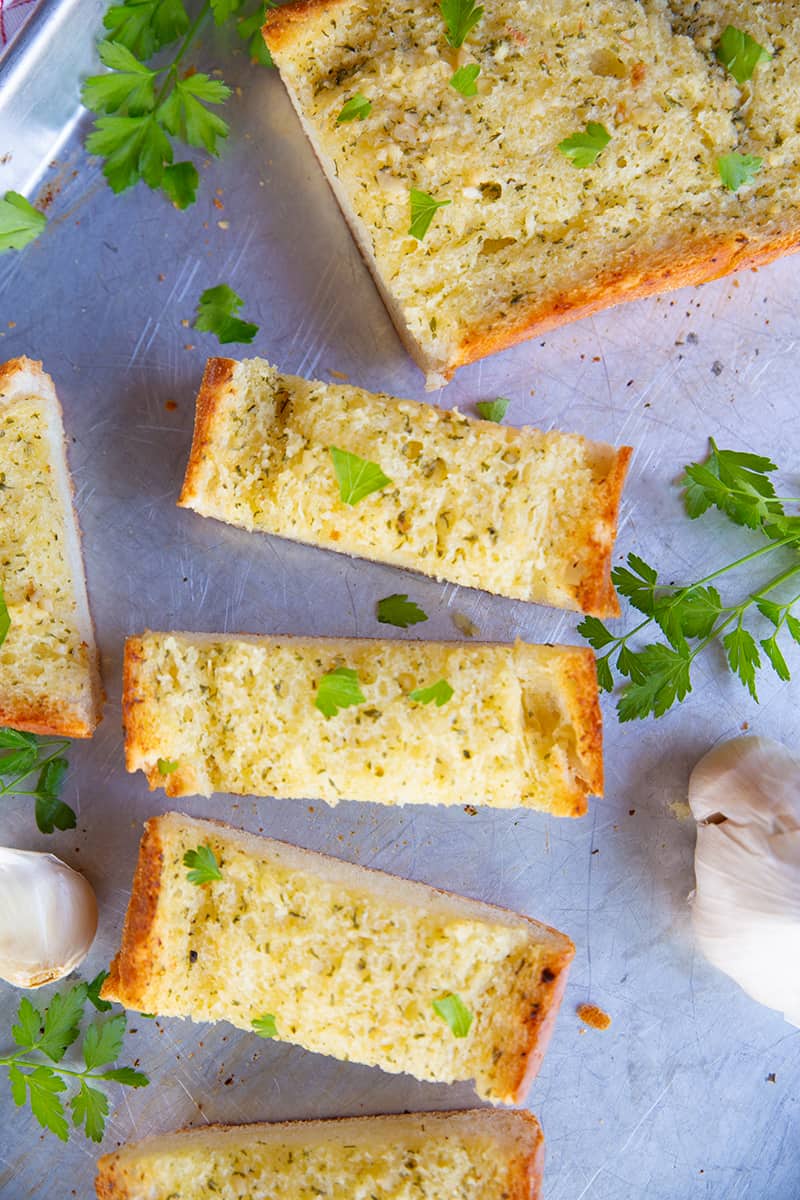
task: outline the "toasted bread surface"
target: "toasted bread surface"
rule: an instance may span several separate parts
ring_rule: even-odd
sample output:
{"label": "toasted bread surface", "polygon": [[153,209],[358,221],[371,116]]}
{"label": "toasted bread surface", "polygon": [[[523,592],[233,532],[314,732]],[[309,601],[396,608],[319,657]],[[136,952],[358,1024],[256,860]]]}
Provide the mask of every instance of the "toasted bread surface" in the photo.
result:
{"label": "toasted bread surface", "polygon": [[[279,1038],[319,1052],[433,1080],[473,1079],[480,1097],[506,1103],[520,1100],[539,1064],[554,1021],[574,949],[568,937],[547,926],[505,910],[224,826],[172,813],[146,824],[121,946],[103,988],[103,996],[139,1010],[203,1021],[226,1020],[249,1031],[264,1014],[273,1016]],[[457,995],[473,1017],[466,1037],[456,1037],[432,1004],[449,995]],[[184,855],[202,846],[212,849],[221,877],[200,885],[189,880]]]}
{"label": "toasted bread surface", "polygon": [[[602,732],[593,654],[587,648],[398,640],[336,639],[150,632],[126,642],[123,703],[128,770],[144,770],[152,788],[161,787],[172,797],[220,792],[326,800],[357,799],[387,803],[484,804],[495,807],[533,807],[564,816],[580,816],[586,809],[588,795],[603,791]],[[322,677],[340,668],[355,671],[364,701],[325,717],[315,703]],[[442,680],[454,690],[451,698],[442,705],[411,700],[411,693]]]}
{"label": "toasted bread surface", "polygon": [[[551,0],[533,5],[517,0],[492,0],[458,51],[449,45],[439,4],[429,0],[399,10],[384,0],[301,0],[268,14],[263,31],[298,113],[406,343],[435,386],[464,363],[614,303],[705,280],[788,253],[800,244],[800,134],[800,19],[791,0],[673,2],[625,0],[588,9],[585,0]],[[773,55],[740,87],[714,53],[727,23],[745,30]],[[592,122],[603,125],[611,139],[593,163],[578,169],[558,146]],[[760,157],[761,169],[752,185],[734,193],[723,186],[717,160],[732,152]],[[412,187],[443,203],[422,240],[410,237]],[[449,84],[457,66],[478,65],[477,94],[466,98]],[[343,104],[358,92],[372,103],[365,120],[337,122]]]}
{"label": "toasted bread surface", "polygon": [[0,367],[0,582],[10,622],[8,632],[0,647],[0,725],[45,735],[90,737],[101,717],[102,693],[94,635],[86,591],[77,518],[74,511],[60,406],[51,380],[40,364],[20,357]]}
{"label": "toasted bread surface", "polygon": [[545,1146],[537,1120],[528,1112],[504,1112],[482,1109],[233,1126],[213,1125],[154,1138],[122,1148],[99,1159],[96,1186],[98,1200],[166,1200],[179,1194],[185,1200],[200,1200],[212,1192],[227,1200],[242,1196],[237,1180],[245,1179],[249,1200],[271,1200],[278,1192],[288,1200],[303,1200],[310,1194],[337,1200],[366,1200],[378,1194],[384,1200],[404,1200],[409,1194],[428,1200],[538,1200]]}
{"label": "toasted bread surface", "polygon": [[[340,384],[326,384],[283,374],[261,358],[242,362],[210,359],[198,398],[193,446],[179,503],[198,512],[240,526],[424,572],[438,578],[500,594],[606,617],[620,613],[610,574],[619,503],[630,451],[567,434],[506,426]],[[390,483],[353,506],[342,500],[330,450],[332,445],[380,466]]]}

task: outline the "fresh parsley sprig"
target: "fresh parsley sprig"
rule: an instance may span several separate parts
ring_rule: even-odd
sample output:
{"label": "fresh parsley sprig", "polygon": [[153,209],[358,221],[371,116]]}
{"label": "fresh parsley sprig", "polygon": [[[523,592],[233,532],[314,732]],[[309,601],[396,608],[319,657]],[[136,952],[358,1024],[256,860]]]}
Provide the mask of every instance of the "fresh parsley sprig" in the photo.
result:
{"label": "fresh parsley sprig", "polygon": [[78,1040],[86,1001],[99,1008],[111,1006],[95,997],[105,977],[104,973],[90,983],[78,983],[63,994],[57,992],[43,1012],[26,997],[22,998],[11,1034],[17,1050],[0,1058],[0,1066],[7,1070],[14,1103],[21,1108],[28,1102],[39,1124],[65,1142],[69,1139],[69,1126],[62,1094],[74,1088],[68,1103],[73,1125],[94,1142],[102,1141],[109,1109],[107,1093],[96,1085],[114,1082],[137,1088],[149,1084],[147,1076],[131,1067],[112,1067],[121,1052],[127,1018],[122,1014],[93,1022],[85,1030],[80,1048],[83,1067],[62,1065],[67,1051]]}
{"label": "fresh parsley sprig", "polygon": [[[688,465],[682,478],[687,515],[696,520],[713,507],[725,514],[732,523],[763,534],[767,542],[691,584],[679,586],[661,584],[657,571],[636,554],[629,554],[626,567],[615,568],[611,577],[618,590],[645,618],[625,634],[616,636],[596,617],[586,617],[577,629],[597,651],[598,684],[606,691],[614,688],[614,672],[627,681],[616,708],[621,721],[661,715],[691,692],[691,671],[696,658],[716,641],[723,647],[729,668],[757,701],[756,672],[763,664],[762,654],[782,681],[790,679],[790,671],[778,639],[785,634],[800,645],[800,620],[792,611],[800,602],[800,592],[786,597],[783,588],[800,574],[800,515],[787,513],[784,505],[800,503],[800,497],[778,497],[770,476],[778,467],[764,456],[719,449],[712,438],[707,461]],[[734,603],[725,603],[714,583],[719,577],[782,549],[792,553],[791,563]],[[666,639],[634,648],[633,639],[644,630],[655,625]],[[766,624],[757,638],[745,622],[760,616]]]}
{"label": "fresh parsley sprig", "polygon": [[[103,21],[110,38],[99,43],[98,54],[108,73],[86,78],[82,92],[83,103],[99,116],[86,143],[89,152],[105,159],[103,172],[114,192],[121,192],[141,180],[154,190],[161,189],[177,207],[184,209],[195,201],[199,178],[196,166],[190,161],[174,162],[176,142],[217,155],[220,142],[228,136],[228,124],[211,109],[224,103],[232,93],[225,83],[205,73],[182,69],[183,61],[197,36],[212,16],[217,25],[235,16],[240,19],[239,35],[250,40],[251,56],[271,64],[259,33],[266,9],[275,6],[271,0],[258,4],[253,13],[241,14],[243,0],[203,0],[192,17],[184,0],[125,0],[108,9]],[[164,59],[161,52],[173,46],[172,56]],[[155,55],[159,61],[149,65]]]}
{"label": "fresh parsley sprig", "polygon": [[[76,814],[60,797],[68,763],[63,754],[70,742],[65,739],[42,738],[34,734],[0,727],[0,796],[32,796],[35,800],[35,814],[37,826],[42,833],[51,834],[55,829],[66,830],[76,827]],[[24,786],[37,771],[36,787]]]}
{"label": "fresh parsley sprig", "polygon": [[216,335],[220,343],[252,343],[260,328],[257,324],[245,321],[236,315],[244,303],[243,299],[231,288],[224,283],[204,290],[198,302],[194,328],[201,332],[209,332]]}
{"label": "fresh parsley sprig", "polygon": [[331,445],[329,450],[342,501],[352,507],[372,493],[381,490],[392,482],[379,465],[350,452]]}
{"label": "fresh parsley sprig", "polygon": [[440,0],[439,8],[445,23],[447,41],[454,48],[460,48],[470,31],[479,23],[484,13],[483,7],[478,7],[473,0]]}
{"label": "fresh parsley sprig", "polygon": [[576,168],[584,169],[594,164],[611,139],[611,136],[603,124],[596,122],[588,122],[584,131],[576,132],[560,142],[557,148]]}

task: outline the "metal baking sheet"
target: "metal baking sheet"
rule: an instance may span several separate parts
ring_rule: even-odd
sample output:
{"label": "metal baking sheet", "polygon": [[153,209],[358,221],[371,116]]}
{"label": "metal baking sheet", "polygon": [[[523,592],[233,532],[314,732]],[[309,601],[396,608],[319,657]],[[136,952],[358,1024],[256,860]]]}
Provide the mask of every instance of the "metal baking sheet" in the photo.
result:
{"label": "metal baking sheet", "polygon": [[[77,831],[46,838],[37,833],[28,802],[2,803],[0,843],[54,851],[86,872],[99,894],[102,922],[83,977],[105,965],[117,946],[143,818],[166,808],[164,797],[124,771],[120,723],[120,669],[123,638],[146,627],[358,635],[375,635],[374,602],[391,591],[406,590],[431,614],[424,636],[459,638],[452,618],[464,613],[487,639],[576,640],[574,617],[232,529],[175,508],[204,360],[218,344],[187,326],[202,288],[225,281],[245,298],[244,314],[262,327],[253,348],[288,370],[424,398],[422,377],[403,351],[275,74],[249,65],[240,44],[211,33],[196,65],[224,65],[233,133],[219,161],[203,164],[199,204],[183,215],[142,187],[115,198],[80,148],[87,122],[76,119],[77,89],[101,6],[95,0],[49,0],[0,69],[0,179],[0,188],[21,187],[49,202],[49,228],[27,251],[0,258],[0,359],[23,353],[41,359],[55,378],[65,410],[91,596],[109,701],[96,739],[73,749],[66,797],[80,813]],[[690,767],[711,745],[746,728],[798,744],[797,687],[763,675],[758,707],[710,655],[699,667],[692,697],[661,721],[622,727],[606,705],[607,795],[579,822],[525,812],[449,811],[226,798],[185,801],[182,807],[530,913],[566,930],[578,951],[553,1043],[529,1098],[547,1137],[546,1200],[796,1199],[800,1194],[800,1033],[750,1000],[693,950],[687,897],[693,886],[693,828],[682,809]],[[477,398],[511,397],[510,419],[635,445],[636,452],[622,513],[618,558],[635,549],[674,579],[689,579],[742,544],[720,518],[689,524],[674,485],[683,464],[703,454],[707,438],[772,455],[789,470],[789,494],[797,494],[800,426],[796,397],[800,350],[798,259],[609,312],[464,370],[434,401],[469,411]],[[105,1147],[185,1125],[472,1105],[472,1088],[427,1085],[315,1056],[234,1031],[131,1016],[126,1051],[154,1080],[146,1091],[115,1091]],[[7,1198],[90,1196],[96,1149],[75,1134],[66,1147],[41,1131],[0,1080],[0,1194]],[[614,1017],[607,1033],[583,1029],[574,1009],[588,999]],[[0,985],[0,1051],[20,994]]]}

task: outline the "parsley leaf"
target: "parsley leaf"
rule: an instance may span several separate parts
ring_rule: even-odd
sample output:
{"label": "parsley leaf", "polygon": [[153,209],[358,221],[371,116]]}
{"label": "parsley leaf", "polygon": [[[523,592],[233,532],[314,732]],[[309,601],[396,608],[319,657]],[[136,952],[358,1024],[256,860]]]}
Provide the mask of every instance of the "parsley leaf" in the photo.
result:
{"label": "parsley leaf", "polygon": [[776,497],[774,485],[768,476],[778,469],[769,458],[748,453],[719,449],[712,437],[710,441],[711,452],[705,462],[690,464],[685,468],[683,478],[685,507],[690,518],[695,519],[713,506],[726,514],[732,522],[755,529],[773,517],[783,515],[783,507]]}
{"label": "parsley leaf", "polygon": [[102,1022],[98,1021],[89,1026],[85,1034],[82,1047],[85,1064],[88,1070],[113,1062],[118,1056],[121,1050],[126,1027],[126,1018],[123,1013]]}
{"label": "parsley leaf", "polygon": [[354,119],[363,120],[369,115],[372,109],[372,102],[365,96],[358,91],[353,97],[346,101],[337,117],[337,124],[353,121]]}
{"label": "parsley leaf", "polygon": [[82,1080],[78,1091],[72,1098],[70,1102],[74,1125],[79,1128],[84,1127],[86,1136],[96,1143],[101,1142],[104,1134],[106,1118],[108,1114],[108,1099],[102,1091],[92,1087]]}
{"label": "parsley leaf", "polygon": [[384,473],[378,465],[354,454],[330,445],[329,450],[340,491],[340,498],[344,503],[353,506],[372,493],[381,490],[392,482]]}
{"label": "parsley leaf", "polygon": [[572,162],[573,166],[582,169],[593,165],[603,150],[611,140],[611,136],[603,124],[596,122],[588,122],[583,132],[576,132],[558,144],[558,150]]}
{"label": "parsley leaf", "polygon": [[148,68],[133,55],[124,45],[110,41],[99,43],[98,50],[101,61],[110,69],[109,73],[87,78],[82,87],[81,98],[84,105],[95,112],[114,113],[124,106],[127,114],[133,116],[152,111],[155,106],[155,93],[154,82],[157,72]]}
{"label": "parsley leaf", "polygon": [[180,210],[184,210],[195,202],[197,190],[199,183],[199,175],[193,163],[187,161],[168,165],[164,169],[161,184],[163,190],[176,207]]}
{"label": "parsley leaf", "polygon": [[35,806],[35,814],[37,826],[42,833],[51,834],[56,829],[63,830],[76,828],[76,815],[72,808],[59,798],[68,765],[66,758],[54,758],[45,764],[40,774],[36,789]]}
{"label": "parsley leaf", "polygon": [[716,51],[716,57],[740,85],[748,81],[759,64],[771,60],[771,54],[747,33],[729,24],[722,33]]}
{"label": "parsley leaf", "polygon": [[230,129],[224,120],[204,107],[208,103],[217,105],[222,103],[231,95],[231,89],[221,81],[211,79],[207,74],[197,73],[175,83],[174,89],[158,109],[158,117],[167,131],[195,147],[201,147],[215,156],[218,152],[217,140],[226,138]]}
{"label": "parsley leaf", "polygon": [[255,62],[268,67],[274,67],[274,62],[269,48],[264,40],[261,30],[265,22],[267,11],[278,6],[271,0],[267,0],[267,2],[259,5],[251,15],[247,17],[240,18],[237,31],[240,38],[248,41],[251,61]]}
{"label": "parsley leaf", "polygon": [[789,681],[791,677],[791,673],[782,652],[777,643],[777,633],[774,633],[768,638],[760,640],[760,645],[764,651],[766,656],[779,678],[783,681]]}
{"label": "parsley leaf", "polygon": [[86,147],[90,154],[106,158],[103,173],[115,193],[119,193],[142,179],[152,188],[160,187],[166,165],[172,162],[172,147],[153,113],[139,116],[105,116],[97,119],[94,130],[87,140]]}
{"label": "parsley leaf", "polygon": [[39,1124],[53,1133],[61,1140],[67,1142],[69,1135],[63,1106],[57,1094],[66,1090],[67,1086],[63,1079],[54,1072],[52,1068],[45,1066],[38,1066],[31,1072],[19,1073],[24,1080],[29,1092],[31,1109]]}
{"label": "parsley leaf", "polygon": [[180,764],[178,761],[161,758],[157,758],[157,769],[162,776],[166,776],[171,774],[178,770]]}
{"label": "parsley leaf", "polygon": [[510,404],[510,400],[502,397],[489,401],[477,401],[476,408],[481,418],[487,421],[498,423],[502,422]]}
{"label": "parsley leaf", "polygon": [[433,1000],[432,1006],[437,1015],[448,1024],[454,1037],[461,1039],[467,1037],[475,1015],[469,1010],[457,994],[450,993],[441,998]]}
{"label": "parsley leaf", "polygon": [[751,155],[744,155],[737,152],[732,152],[721,156],[717,160],[717,168],[722,182],[730,191],[737,192],[744,186],[751,183],[762,167],[762,157]]}
{"label": "parsley leaf", "polygon": [[445,23],[447,40],[452,47],[457,48],[461,47],[465,39],[471,30],[481,19],[484,13],[483,7],[478,7],[473,0],[440,0],[439,8]]}
{"label": "parsley leaf", "polygon": [[80,1021],[87,996],[87,987],[84,982],[75,985],[62,995],[58,992],[51,998],[50,1003],[44,1015],[43,1031],[38,1039],[35,1047],[54,1062],[60,1062],[69,1047],[78,1038]]}
{"label": "parsley leaf", "polygon": [[420,241],[424,239],[437,209],[449,205],[451,200],[438,201],[425,192],[412,188],[410,194],[411,223],[408,231],[409,235]]}
{"label": "parsley leaf", "polygon": [[189,850],[183,855],[183,865],[188,868],[187,878],[190,883],[201,885],[222,879],[221,869],[213,849],[207,845],[202,845],[195,849]]}
{"label": "parsley leaf", "polygon": [[434,701],[437,707],[441,707],[449,701],[454,694],[453,689],[446,680],[442,679],[426,688],[415,689],[409,693],[409,699],[416,702],[426,705]]}
{"label": "parsley leaf", "polygon": [[357,672],[350,668],[336,667],[321,677],[314,705],[329,720],[342,709],[366,702],[360,687]]}
{"label": "parsley leaf", "polygon": [[449,80],[450,86],[466,98],[477,94],[477,85],[476,81],[481,69],[480,65],[476,63],[471,63],[458,68]]}
{"label": "parsley leaf", "polygon": [[259,325],[246,322],[234,315],[242,306],[244,302],[228,285],[222,284],[205,290],[201,295],[197,308],[197,313],[194,326],[198,331],[215,333],[220,343],[251,343],[259,330]]}
{"label": "parsley leaf", "polygon": [[261,1037],[266,1038],[273,1038],[278,1036],[275,1015],[267,1013],[262,1016],[253,1020],[252,1025],[253,1030]]}
{"label": "parsley leaf", "polygon": [[611,633],[599,618],[592,616],[587,616],[577,625],[577,632],[586,639],[594,649],[601,649],[615,641],[615,635]]}
{"label": "parsley leaf", "polygon": [[109,1011],[112,1006],[110,1002],[105,1000],[100,997],[100,991],[104,982],[108,978],[109,972],[105,970],[101,970],[95,978],[87,984],[87,998],[96,1010],[101,1011]]}
{"label": "parsley leaf", "polygon": [[676,700],[683,700],[691,689],[690,676],[690,662],[688,653],[660,643],[655,643],[647,646],[636,655],[640,677],[632,681],[625,689],[618,705],[619,720],[623,722],[652,714],[657,717],[663,715]]}
{"label": "parsley leaf", "polygon": [[19,1024],[12,1026],[12,1036],[16,1044],[25,1049],[33,1049],[38,1045],[39,1039],[43,1031],[43,1018],[41,1013],[31,1002],[27,997],[23,997],[20,1002],[17,1019]]}
{"label": "parsley leaf", "polygon": [[142,60],[152,56],[155,52],[186,33],[189,27],[189,18],[182,0],[126,0],[121,4],[112,5],[106,12],[102,21],[112,40],[123,45]]}
{"label": "parsley leaf", "polygon": [[25,197],[15,191],[7,191],[0,201],[0,254],[11,249],[20,250],[36,238],[43,231],[48,219],[30,204]]}
{"label": "parsley leaf", "polygon": [[754,700],[758,699],[756,690],[755,677],[756,670],[761,664],[760,655],[754,637],[745,629],[739,626],[723,638],[723,642],[731,669],[736,674],[747,688]]}
{"label": "parsley leaf", "polygon": [[[98,1078],[119,1083],[136,1088],[140,1088],[149,1085],[149,1078],[144,1074],[130,1067],[120,1067],[99,1073]],[[140,1016],[153,1018],[151,1014],[140,1013]]]}
{"label": "parsley leaf", "polygon": [[376,608],[376,616],[379,623],[389,624],[402,628],[406,628],[417,623],[427,621],[427,615],[416,603],[409,601],[407,594],[393,594],[378,600]]}

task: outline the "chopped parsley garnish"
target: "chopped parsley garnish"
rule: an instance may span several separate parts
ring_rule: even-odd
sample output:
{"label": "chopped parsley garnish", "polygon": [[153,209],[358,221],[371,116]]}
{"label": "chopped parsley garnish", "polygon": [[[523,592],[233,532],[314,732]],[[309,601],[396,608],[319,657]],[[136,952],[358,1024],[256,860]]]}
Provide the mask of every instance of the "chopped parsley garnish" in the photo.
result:
{"label": "chopped parsley garnish", "polygon": [[357,119],[364,120],[370,113],[372,108],[372,104],[370,100],[359,92],[346,101],[337,117],[337,124],[349,122]]}
{"label": "chopped parsley garnish", "polygon": [[451,699],[454,693],[453,689],[446,680],[440,679],[435,683],[425,688],[416,689],[409,693],[410,700],[423,704],[435,703],[437,707],[441,707]]}
{"label": "chopped parsley garnish", "polygon": [[253,1020],[252,1025],[253,1030],[261,1037],[266,1038],[274,1038],[278,1036],[275,1015],[267,1013],[262,1016]]}
{"label": "chopped parsley garnish", "polygon": [[468,1035],[474,1016],[456,993],[450,993],[445,996],[432,1002],[433,1008],[437,1015],[445,1021],[456,1038],[464,1038]]}
{"label": "chopped parsley garnish", "polygon": [[470,63],[459,68],[455,71],[450,80],[450,85],[464,97],[470,97],[477,94],[477,86],[476,81],[481,69],[480,65],[476,63]]}
{"label": "chopped parsley garnish", "polygon": [[164,776],[174,773],[179,767],[179,762],[175,760],[171,760],[162,758],[158,758],[157,763],[157,768],[160,774]]}
{"label": "chopped parsley garnish", "polygon": [[571,161],[576,168],[586,168],[594,164],[603,150],[611,140],[611,136],[601,123],[589,122],[583,132],[577,132],[558,144],[558,150]]}
{"label": "chopped parsley garnish", "polygon": [[511,400],[501,397],[499,397],[491,401],[477,401],[476,408],[481,418],[487,421],[498,423],[502,422],[505,416]]}
{"label": "chopped parsley garnish", "polygon": [[213,849],[207,845],[202,845],[195,849],[189,850],[183,855],[183,865],[188,868],[187,877],[188,881],[196,885],[201,885],[222,879],[221,869]]}
{"label": "chopped parsley garnish", "polygon": [[46,216],[34,208],[25,197],[15,191],[7,191],[0,201],[0,253],[13,249],[20,250],[40,235],[47,222]]}
{"label": "chopped parsley garnish", "polygon": [[343,502],[352,506],[374,492],[381,490],[391,482],[378,465],[347,451],[331,446],[329,450],[340,491],[340,497]]}
{"label": "chopped parsley garnish", "polygon": [[415,603],[409,600],[407,594],[393,594],[379,600],[376,607],[376,614],[378,622],[404,628],[428,620],[427,614]]}
{"label": "chopped parsley garnish", "polygon": [[716,56],[719,61],[740,85],[750,80],[756,68],[760,63],[770,61],[772,56],[769,52],[747,33],[729,24],[723,32],[716,49]]}
{"label": "chopped parsley garnish", "polygon": [[732,152],[717,158],[717,169],[723,184],[731,191],[736,192],[744,186],[752,182],[762,166],[762,158],[754,155],[744,155],[737,152]]}
{"label": "chopped parsley garnish", "polygon": [[351,668],[336,667],[321,677],[314,704],[328,720],[337,714],[342,709],[364,703],[366,699],[361,691],[357,672]]}
{"label": "chopped parsley garnish", "polygon": [[448,200],[438,201],[425,192],[412,188],[410,194],[411,223],[408,231],[409,235],[420,241],[424,238],[430,226],[437,209],[448,205],[452,202]]}
{"label": "chopped parsley garnish", "polygon": [[477,7],[473,0],[440,0],[439,8],[445,23],[447,40],[452,47],[460,48],[469,33],[481,19],[484,13],[483,7]]}
{"label": "chopped parsley garnish", "polygon": [[258,325],[244,321],[235,315],[242,306],[244,302],[238,294],[225,283],[205,290],[201,295],[198,305],[194,328],[199,331],[215,333],[220,343],[251,343],[259,330]]}

